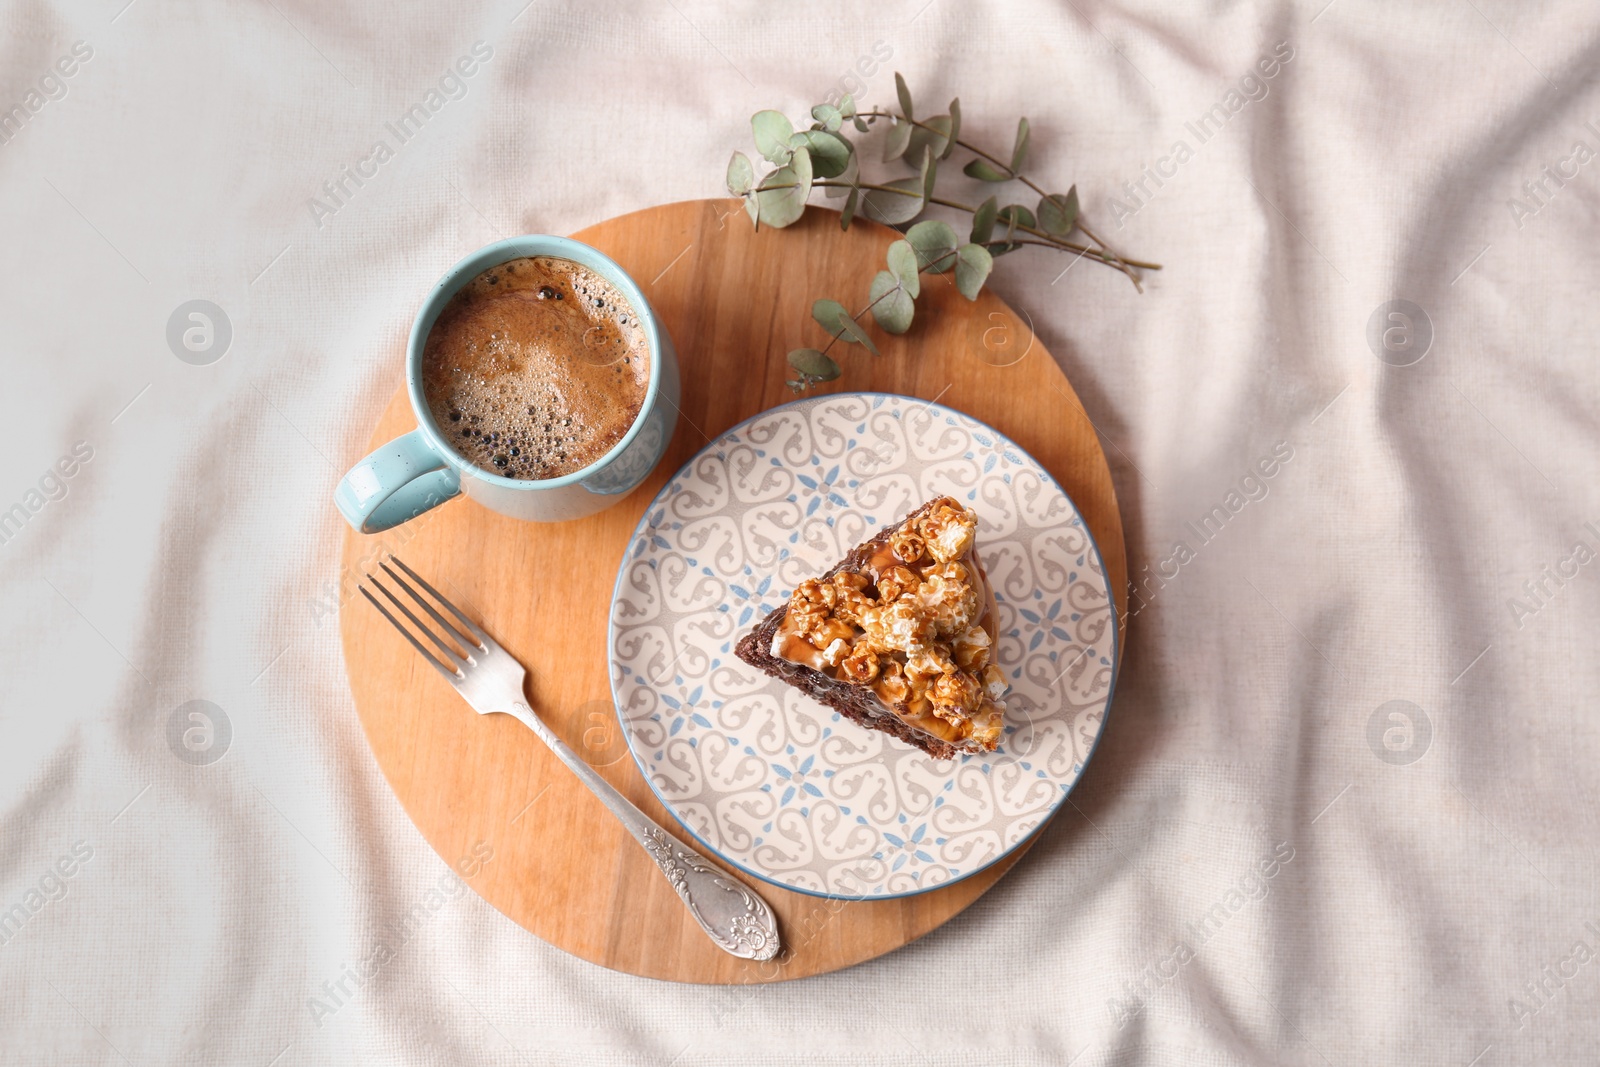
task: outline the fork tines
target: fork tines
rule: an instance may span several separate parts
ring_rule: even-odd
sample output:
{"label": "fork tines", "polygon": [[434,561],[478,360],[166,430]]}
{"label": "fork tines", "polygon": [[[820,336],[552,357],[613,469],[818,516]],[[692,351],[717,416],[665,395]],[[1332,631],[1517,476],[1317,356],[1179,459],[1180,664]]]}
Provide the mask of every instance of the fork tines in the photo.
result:
{"label": "fork tines", "polygon": [[[379,560],[379,569],[438,625],[432,628],[422,620],[375,575],[369,572],[365,577],[404,617],[444,655],[443,661],[421,643],[411,629],[405,625],[363,584],[358,586],[361,592],[408,641],[438,670],[454,683],[464,678],[463,665],[477,663],[472,652],[487,653],[486,634],[468,619],[459,609],[408,566],[391,553],[386,560]],[[390,566],[391,562],[426,592],[461,625],[454,624],[444,616],[403,577]]]}

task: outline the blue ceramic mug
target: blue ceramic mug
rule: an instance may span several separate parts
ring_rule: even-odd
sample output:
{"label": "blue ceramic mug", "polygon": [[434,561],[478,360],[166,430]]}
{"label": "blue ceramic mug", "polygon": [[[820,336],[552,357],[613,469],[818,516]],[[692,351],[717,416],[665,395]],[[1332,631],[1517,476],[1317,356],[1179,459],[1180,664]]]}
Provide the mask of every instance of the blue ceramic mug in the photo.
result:
{"label": "blue ceramic mug", "polygon": [[[409,336],[406,358],[407,392],[419,427],[372,452],[345,474],[333,494],[337,508],[352,526],[362,533],[377,533],[391,528],[462,493],[494,511],[521,520],[552,522],[580,518],[608,508],[640,484],[661,460],[676,427],[680,400],[680,381],[673,342],[635,282],[608,256],[580,242],[557,236],[531,235],[507,239],[478,250],[455,265],[432,289],[418,313]],[[440,312],[458,291],[484,271],[510,260],[536,256],[557,257],[578,263],[602,276],[624,296],[633,309],[649,345],[651,374],[642,408],[629,430],[611,450],[587,467],[560,477],[540,480],[512,479],[478,467],[455,450],[435,423],[423,393],[422,362],[425,342]]]}

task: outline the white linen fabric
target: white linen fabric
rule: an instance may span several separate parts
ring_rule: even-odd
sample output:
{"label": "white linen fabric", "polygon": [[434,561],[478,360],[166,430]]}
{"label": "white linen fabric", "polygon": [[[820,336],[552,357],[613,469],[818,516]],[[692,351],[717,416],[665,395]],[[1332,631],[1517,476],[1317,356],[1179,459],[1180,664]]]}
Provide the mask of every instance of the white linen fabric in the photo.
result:
{"label": "white linen fabric", "polygon": [[[1596,332],[1600,14],[1592,4],[1144,3],[916,0],[886,7],[506,2],[437,6],[115,2],[9,5],[0,68],[3,315],[0,620],[0,1059],[7,1063],[1070,1064],[1592,1063],[1600,1049],[1596,681],[1600,599]],[[455,884],[399,808],[366,747],[345,682],[333,598],[342,525],[329,497],[400,378],[398,353],[420,294],[459,256],[506,233],[567,231],[650,204],[721,194],[723,166],[763,106],[798,116],[831,91],[889,104],[898,68],[927,112],[960,94],[964,136],[1004,153],[1020,114],[1032,119],[1031,170],[1054,189],[1075,183],[1096,232],[1127,253],[1164,262],[1140,296],[1119,274],[1032,248],[1000,260],[992,285],[1032,319],[1095,419],[1116,479],[1138,593],[1110,725],[1083,782],[1025,860],[963,916],[888,957],[821,978],[744,990],[671,985],[608,972],[544,944]],[[447,897],[379,967],[366,966],[375,940],[438,889]],[[182,305],[211,300],[231,327],[226,346]],[[403,139],[388,131],[416,103],[438,105]]]}

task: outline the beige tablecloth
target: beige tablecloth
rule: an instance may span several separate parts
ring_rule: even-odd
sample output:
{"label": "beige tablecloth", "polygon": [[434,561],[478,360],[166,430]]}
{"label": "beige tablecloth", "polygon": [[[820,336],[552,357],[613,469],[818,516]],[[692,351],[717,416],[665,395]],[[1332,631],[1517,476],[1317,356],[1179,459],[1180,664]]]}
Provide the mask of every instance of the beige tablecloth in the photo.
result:
{"label": "beige tablecloth", "polygon": [[[1270,2],[1207,6],[916,1],[884,7],[491,4],[111,3],[10,6],[0,66],[3,317],[0,620],[0,1058],[8,1063],[1073,1064],[1593,1063],[1600,1050],[1594,635],[1600,626],[1595,234],[1600,202],[1600,15],[1591,4]],[[738,992],[669,985],[609,973],[542,944],[455,883],[403,814],[367,750],[344,681],[333,600],[341,524],[329,496],[398,381],[395,355],[421,292],[459,256],[506,233],[563,232],[649,204],[719,194],[729,151],[750,146],[749,114],[776,106],[795,116],[833,92],[889,104],[897,68],[929,107],[960,94],[964,135],[1004,153],[1020,114],[1033,120],[1032,169],[1054,188],[1073,183],[1103,238],[1167,265],[1138,296],[1120,275],[1031,249],[1002,260],[992,285],[1033,319],[1095,419],[1117,481],[1138,589],[1109,731],[1080,787],[1026,860],[957,921],[889,957],[820,979]]]}

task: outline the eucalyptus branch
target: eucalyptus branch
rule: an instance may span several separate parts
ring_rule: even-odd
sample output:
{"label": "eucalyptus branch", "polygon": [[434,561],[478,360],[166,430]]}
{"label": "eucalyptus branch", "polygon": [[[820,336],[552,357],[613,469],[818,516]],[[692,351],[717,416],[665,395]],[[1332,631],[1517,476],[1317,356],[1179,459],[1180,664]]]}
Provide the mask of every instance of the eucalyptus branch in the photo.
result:
{"label": "eucalyptus branch", "polygon": [[[1110,249],[1081,224],[1077,227],[1099,245],[1099,249],[1091,248],[1081,244],[1063,240],[1034,227],[1019,225],[1015,229],[1042,239],[1033,241],[1017,240],[1013,242],[990,242],[1002,244],[1023,244],[1061,249],[1099,257],[1099,252],[1103,250],[1109,253]],[[906,196],[916,196],[916,192],[886,185],[867,183],[848,183],[824,180],[812,182],[813,187],[858,188]],[[974,214],[980,209],[957,201],[936,197],[927,197],[927,202]],[[1132,267],[1151,270],[1162,269],[1160,264],[1125,259],[1110,252],[1119,262]]]}
{"label": "eucalyptus branch", "polygon": [[[974,301],[992,272],[994,258],[1026,245],[1049,248],[1091,258],[1125,274],[1141,293],[1140,270],[1159,270],[1161,265],[1123,257],[1082,221],[1075,185],[1064,194],[1050,194],[1023,171],[1030,136],[1027,119],[1020,120],[1011,157],[1006,161],[961,138],[959,100],[952,100],[947,114],[918,120],[904,78],[895,74],[899,113],[881,110],[857,113],[853,97],[812,107],[810,128],[798,130],[782,113],[766,109],[751,117],[756,149],[774,168],[758,178],[750,158],[736,151],[728,164],[727,184],[757,226],[786,227],[802,218],[813,190],[822,187],[830,197],[844,197],[839,223],[847,230],[860,209],[875,221],[908,228],[886,251],[886,269],[879,270],[871,283],[868,303],[853,315],[835,299],[817,300],[812,307],[812,318],[830,334],[825,347],[795,349],[787,359],[799,377],[788,382],[798,392],[841,375],[840,367],[828,354],[839,340],[861,345],[877,356],[878,347],[861,321],[868,313],[879,328],[891,334],[904,334],[912,325],[922,274],[952,273],[957,290]],[[988,184],[1018,181],[1040,196],[1036,211],[1016,202],[1001,207],[996,195],[975,206],[934,194],[938,164],[959,147],[974,155],[963,171]],[[865,134],[879,117],[893,120],[882,152],[885,163],[902,158],[916,175],[891,181],[863,181],[858,150],[843,130],[846,122]],[[963,243],[949,223],[936,219],[915,220],[932,204],[971,215],[970,235]],[[1079,231],[1088,243],[1069,239]]]}
{"label": "eucalyptus branch", "polygon": [[[959,138],[952,138],[953,144],[975,154],[1006,174],[1008,178],[1018,180],[1042,197],[1050,195],[1020,172],[1013,172],[1007,164],[974,144]],[[879,118],[886,118],[901,122],[906,122],[916,127],[938,134],[938,129],[923,122],[890,112],[879,111],[861,112],[859,116],[870,121]]]}
{"label": "eucalyptus branch", "polygon": [[[1096,248],[1060,239],[1034,227],[1018,225],[1015,230],[1037,236],[1039,240],[1023,240],[980,242],[985,244],[1038,246],[1090,255],[1105,262],[1100,253],[1104,251],[1115,256],[1102,242],[1080,224],[1078,228],[1101,246]],[[914,197],[920,195],[914,191],[882,184],[823,180],[811,182],[811,187],[861,189],[901,196]],[[979,210],[973,206],[945,198],[927,197],[927,202],[974,214]],[[1117,261],[1132,267],[1151,270],[1161,270],[1160,264],[1128,259],[1116,256]],[[799,187],[797,183],[764,184],[761,191],[785,190]]]}
{"label": "eucalyptus branch", "polygon": [[[1002,170],[1008,172],[1011,177],[1022,181],[1041,196],[1049,195],[1020,173],[1010,173],[1010,168],[1002,161],[975,145],[959,138],[953,138],[954,142],[957,146],[972,152]],[[890,112],[873,111],[860,113],[861,117],[870,120],[881,117],[908,122],[921,128],[939,132],[936,128],[907,117]]]}
{"label": "eucalyptus branch", "polygon": [[[787,382],[793,391],[802,392],[812,384],[838,377],[838,366],[826,355],[840,339],[863,344],[876,356],[879,352],[859,323],[860,318],[871,310],[878,319],[875,309],[885,300],[899,296],[911,303],[916,293],[907,294],[906,277],[895,274],[892,286],[887,286],[865,306],[853,315],[835,301],[819,300],[813,306],[813,317],[830,332],[830,339],[822,349],[797,349],[789,354],[788,361],[800,376]],[[944,272],[960,261],[960,249],[952,248],[923,260],[908,241],[896,241],[895,246],[905,246],[916,265],[912,271],[913,275]],[[905,255],[890,255],[891,266],[899,265],[904,270]],[[891,273],[880,271],[880,278]],[[909,326],[910,310],[905,315]],[[881,288],[876,279],[873,288]]]}
{"label": "eucalyptus branch", "polygon": [[[860,318],[877,306],[880,302],[900,289],[897,285],[897,289],[887,290],[850,317],[859,324]],[[824,356],[837,341],[841,339],[842,334],[834,334],[821,351]]]}
{"label": "eucalyptus branch", "polygon": [[[1076,219],[1076,227],[1111,257],[1100,257],[1104,262],[1117,267],[1127,274],[1137,289],[1142,292],[1139,276],[1132,268],[1160,269],[1159,265],[1129,260],[1114,251],[1109,244],[1099,237],[1080,219]],[[974,154],[990,164],[1009,179],[1020,181],[1043,199],[1050,195],[1029,177],[973,143],[954,136],[950,139],[953,144]],[[877,110],[860,113],[860,117],[869,121],[884,118],[906,123],[940,136],[945,135],[938,128],[903,115]],[[932,200],[950,206],[958,206],[942,200]],[[1062,245],[1077,250],[1078,246]]]}

